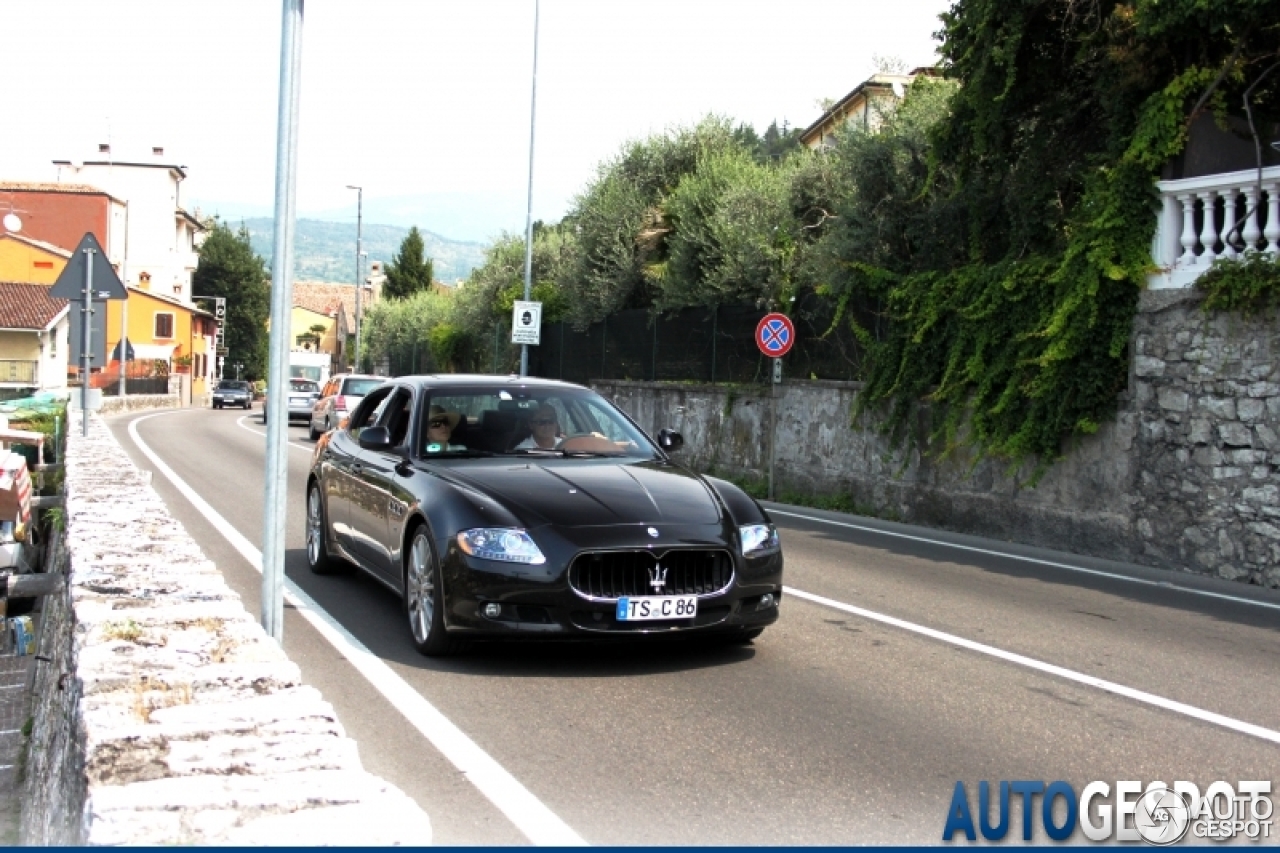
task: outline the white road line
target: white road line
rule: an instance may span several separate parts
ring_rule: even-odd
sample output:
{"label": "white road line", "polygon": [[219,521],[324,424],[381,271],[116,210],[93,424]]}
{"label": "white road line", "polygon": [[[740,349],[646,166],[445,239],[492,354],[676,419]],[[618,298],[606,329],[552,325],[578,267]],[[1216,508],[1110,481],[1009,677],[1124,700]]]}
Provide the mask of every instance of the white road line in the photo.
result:
{"label": "white road line", "polygon": [[922,536],[907,534],[854,523],[844,522],[775,509],[767,509],[770,513],[902,539],[1058,568],[1081,573],[1144,585],[1276,610],[1280,610],[1280,604],[1190,588],[1163,581],[1155,581],[1038,558],[990,549],[954,543]]}
{"label": "white road line", "polygon": [[[245,415],[238,418],[236,422],[237,426],[261,437],[266,437],[265,432],[261,432],[243,423],[249,416]],[[310,454],[314,451],[314,447],[309,447],[286,441],[286,444],[292,448],[301,450]]]}
{"label": "white road line", "polygon": [[883,614],[830,599],[790,587],[784,587],[785,594],[915,633],[953,645],[1128,698],[1242,733],[1280,744],[1280,732],[1269,729],[1102,679],[980,643]]}
{"label": "white road line", "polygon": [[[489,755],[295,584],[285,578],[285,597],[301,615],[473,784],[534,844],[544,846],[584,846],[587,842],[582,838]],[[193,506],[244,558],[258,572],[262,571],[261,552],[173,471],[139,436],[136,426],[144,420],[173,413],[166,412],[141,417],[129,423],[128,432],[137,447]]]}

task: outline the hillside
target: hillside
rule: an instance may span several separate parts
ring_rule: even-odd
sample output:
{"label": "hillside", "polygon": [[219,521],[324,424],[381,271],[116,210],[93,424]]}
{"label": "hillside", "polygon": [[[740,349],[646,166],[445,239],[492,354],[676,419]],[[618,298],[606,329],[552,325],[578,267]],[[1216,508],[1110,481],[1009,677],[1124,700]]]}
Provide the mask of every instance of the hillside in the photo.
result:
{"label": "hillside", "polygon": [[[353,281],[355,274],[356,228],[353,222],[336,222],[302,219],[296,222],[295,280],[342,282]],[[452,241],[421,228],[427,255],[433,259],[436,279],[450,283],[467,276],[482,262],[485,246],[479,243]],[[365,224],[363,228],[364,249],[368,254],[368,261],[390,262],[408,233],[408,228],[387,225]],[[252,248],[270,264],[272,256],[273,222],[272,218],[247,218],[242,221],[249,231]],[[229,222],[233,228],[239,227],[237,222]]]}

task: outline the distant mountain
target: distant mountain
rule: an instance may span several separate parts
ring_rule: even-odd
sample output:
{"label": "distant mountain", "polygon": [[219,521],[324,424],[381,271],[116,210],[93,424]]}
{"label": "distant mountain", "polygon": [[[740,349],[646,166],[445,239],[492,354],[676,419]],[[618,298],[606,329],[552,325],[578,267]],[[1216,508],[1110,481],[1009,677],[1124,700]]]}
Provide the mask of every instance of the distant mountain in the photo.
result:
{"label": "distant mountain", "polygon": [[[312,280],[334,282],[355,281],[356,229],[354,223],[298,219],[295,233],[295,280]],[[434,275],[438,280],[449,283],[465,278],[482,263],[486,246],[477,242],[454,241],[421,229],[427,256],[434,260]],[[363,247],[368,256],[365,267],[366,273],[372,261],[391,263],[409,229],[404,227],[366,223],[363,227]],[[270,264],[272,259],[273,218],[257,217],[242,220],[249,232],[252,249]],[[238,228],[240,222],[232,219],[227,222],[233,228]]]}

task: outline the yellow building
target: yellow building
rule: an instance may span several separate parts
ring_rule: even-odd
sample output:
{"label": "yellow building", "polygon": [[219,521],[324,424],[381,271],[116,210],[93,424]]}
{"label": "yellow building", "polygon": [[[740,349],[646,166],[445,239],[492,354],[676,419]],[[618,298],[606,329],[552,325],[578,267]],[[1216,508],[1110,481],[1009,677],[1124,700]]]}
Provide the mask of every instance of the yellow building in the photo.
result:
{"label": "yellow building", "polygon": [[886,116],[894,110],[917,75],[936,76],[937,70],[922,66],[904,74],[877,73],[860,84],[852,91],[834,103],[814,122],[802,131],[799,138],[801,143],[811,149],[825,149],[835,145],[836,135],[847,128],[870,133],[878,129]]}
{"label": "yellow building", "polygon": [[70,252],[57,246],[10,232],[0,233],[0,281],[40,284],[53,284],[70,257]]}
{"label": "yellow building", "polygon": [[[182,373],[191,375],[186,403],[210,393],[209,382],[216,374],[212,340],[215,330],[214,318],[211,314],[158,292],[149,292],[149,283],[144,274],[140,287],[128,287],[128,337],[133,353],[134,368],[130,375]],[[72,254],[58,247],[11,232],[0,233],[0,281],[50,285],[55,282]],[[109,300],[107,304],[107,339],[108,365],[95,372],[94,384],[97,388],[115,381],[119,370],[117,350],[126,300]]]}
{"label": "yellow building", "polygon": [[[157,373],[177,373],[190,375],[190,403],[210,393],[210,381],[217,374],[212,339],[216,332],[215,319],[211,313],[195,308],[172,297],[140,287],[129,286],[127,306],[128,339],[135,365],[129,375],[145,375],[153,370]],[[108,301],[107,328],[108,361],[117,362],[121,327],[125,312],[125,300]]]}

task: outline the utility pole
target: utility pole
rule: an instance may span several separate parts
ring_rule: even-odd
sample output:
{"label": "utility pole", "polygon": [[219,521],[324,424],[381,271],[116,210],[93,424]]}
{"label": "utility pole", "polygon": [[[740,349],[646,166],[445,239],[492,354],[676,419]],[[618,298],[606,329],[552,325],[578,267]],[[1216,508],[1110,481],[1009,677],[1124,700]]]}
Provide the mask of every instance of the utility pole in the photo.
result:
{"label": "utility pole", "polygon": [[284,609],[284,565],[288,467],[287,442],[288,365],[293,274],[297,159],[304,0],[282,0],[282,16],[277,141],[269,352],[266,455],[262,563],[261,620],[266,633],[282,644]]}
{"label": "utility pole", "polygon": [[122,261],[121,278],[125,288],[125,296],[121,308],[121,331],[119,347],[120,351],[120,370],[118,394],[122,401],[126,398],[128,359],[128,291],[127,274],[129,235],[129,202],[125,201],[124,255]]}
{"label": "utility pole", "polygon": [[83,250],[87,256],[85,267],[85,277],[83,291],[82,348],[82,384],[81,393],[82,435],[87,437],[89,433],[89,397],[91,365],[92,356],[91,352],[92,300],[92,274],[95,251],[89,247]]}
{"label": "utility pole", "polygon": [[355,324],[355,348],[354,371],[360,373],[360,346],[361,336],[360,332],[361,322],[360,314],[361,310],[362,270],[362,187],[358,186],[348,185],[347,189],[353,189],[357,191],[357,239],[355,273],[355,287],[356,285],[354,312]]}
{"label": "utility pole", "polygon": [[[524,290],[523,298],[527,303],[531,298],[532,228],[532,194],[533,188],[536,103],[536,89],[538,45],[539,0],[535,0],[535,19],[530,124],[530,134],[525,251]],[[521,344],[520,377],[528,376],[528,344]]]}

